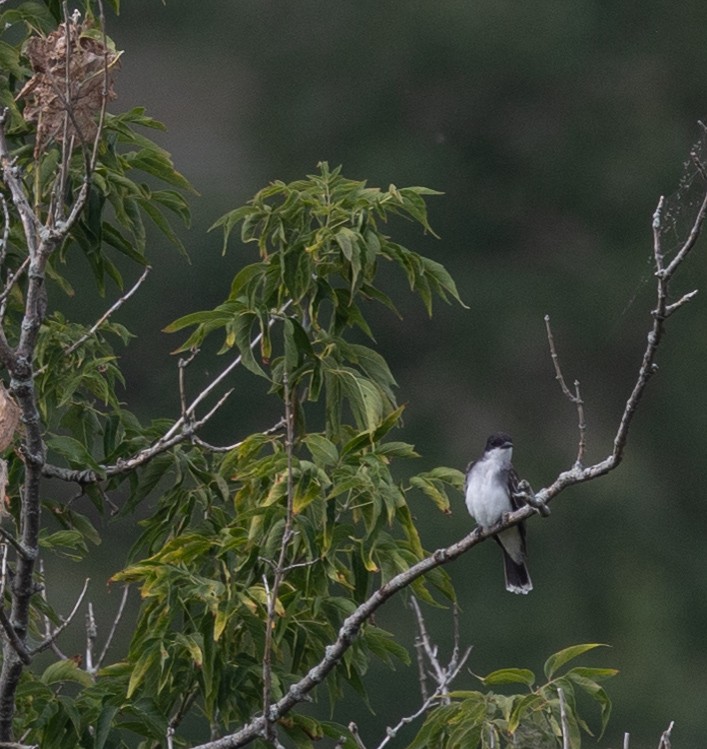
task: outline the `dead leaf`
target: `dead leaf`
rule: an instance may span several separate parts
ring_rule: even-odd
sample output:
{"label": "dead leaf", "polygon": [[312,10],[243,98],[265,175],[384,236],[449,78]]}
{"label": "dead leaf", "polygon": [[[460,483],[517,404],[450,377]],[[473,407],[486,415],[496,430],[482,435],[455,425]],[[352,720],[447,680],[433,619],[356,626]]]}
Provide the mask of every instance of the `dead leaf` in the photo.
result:
{"label": "dead leaf", "polygon": [[20,420],[20,408],[4,387],[4,383],[0,382],[0,452],[4,451],[12,442]]}

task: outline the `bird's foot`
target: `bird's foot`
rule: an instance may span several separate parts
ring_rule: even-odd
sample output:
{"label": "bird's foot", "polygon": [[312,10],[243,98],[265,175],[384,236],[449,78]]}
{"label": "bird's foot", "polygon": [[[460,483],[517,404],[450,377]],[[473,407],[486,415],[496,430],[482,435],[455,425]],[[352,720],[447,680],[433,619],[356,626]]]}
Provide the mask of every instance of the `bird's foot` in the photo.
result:
{"label": "bird's foot", "polygon": [[519,491],[514,494],[514,496],[534,508],[538,513],[544,517],[550,516],[550,509],[544,501],[538,499],[532,488],[527,480],[523,479],[518,484]]}

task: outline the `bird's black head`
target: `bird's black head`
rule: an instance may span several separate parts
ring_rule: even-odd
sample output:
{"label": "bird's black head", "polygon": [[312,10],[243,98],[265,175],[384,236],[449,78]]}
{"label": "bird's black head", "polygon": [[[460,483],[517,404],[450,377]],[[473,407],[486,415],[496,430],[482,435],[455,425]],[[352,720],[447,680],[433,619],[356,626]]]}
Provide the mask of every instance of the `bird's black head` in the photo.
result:
{"label": "bird's black head", "polygon": [[490,435],[486,444],[486,451],[499,448],[511,448],[513,444],[511,436],[506,433],[501,432]]}

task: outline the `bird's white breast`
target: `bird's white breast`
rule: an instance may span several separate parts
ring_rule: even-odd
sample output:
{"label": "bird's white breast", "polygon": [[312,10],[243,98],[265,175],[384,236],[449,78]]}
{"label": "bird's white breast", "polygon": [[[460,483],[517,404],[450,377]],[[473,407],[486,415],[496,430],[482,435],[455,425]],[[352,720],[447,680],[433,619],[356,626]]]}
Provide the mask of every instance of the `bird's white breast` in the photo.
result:
{"label": "bird's white breast", "polygon": [[466,489],[466,503],[468,510],[480,526],[487,528],[498,522],[504,513],[513,511],[509,496],[506,481],[507,474],[503,469],[507,467],[501,464],[490,455],[487,455],[475,464],[468,477]]}

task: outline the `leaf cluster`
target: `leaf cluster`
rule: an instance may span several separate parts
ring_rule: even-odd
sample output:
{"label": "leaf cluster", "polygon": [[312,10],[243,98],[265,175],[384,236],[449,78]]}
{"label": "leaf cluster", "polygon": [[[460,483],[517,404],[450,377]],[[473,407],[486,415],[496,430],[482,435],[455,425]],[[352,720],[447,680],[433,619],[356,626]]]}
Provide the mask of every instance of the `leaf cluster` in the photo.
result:
{"label": "leaf cluster", "polygon": [[408,749],[469,749],[499,747],[550,749],[561,747],[580,748],[582,732],[594,735],[586,721],[580,714],[580,695],[587,697],[598,707],[600,715],[599,737],[604,733],[611,711],[610,698],[601,684],[618,673],[615,669],[578,666],[562,670],[570,661],[600,646],[596,644],[583,644],[569,647],[550,656],[544,664],[545,683],[537,684],[537,676],[529,669],[505,668],[479,678],[485,687],[495,687],[506,685],[524,685],[529,691],[509,696],[489,691],[453,691],[448,702],[433,709]]}
{"label": "leaf cluster", "polygon": [[[223,354],[235,347],[247,368],[270,381],[273,393],[297,412],[294,440],[285,432],[250,435],[222,457],[182,448],[154,460],[143,473],[132,500],[139,501],[165,480],[173,484],[161,492],[157,511],[147,522],[138,547],[150,553],[114,578],[139,583],[144,602],[130,654],[133,665],[128,696],[152,695],[171,704],[175,694],[198,692],[206,721],[227,726],[247,719],[261,704],[266,628],[273,627],[271,660],[272,698],[277,700],[296,676],[315,666],[345,619],[379,585],[425,555],[407,498],[413,484],[403,484],[393,476],[392,462],[417,456],[410,444],[389,439],[403,412],[395,401],[394,379],[383,357],[373,348],[346,338],[352,328],[373,336],[360,307],[363,299],[393,303],[375,285],[375,266],[383,256],[415,270],[413,288],[457,295],[453,283],[442,270],[428,276],[425,268],[437,267],[409,250],[386,251],[393,244],[378,227],[390,214],[405,213],[427,227],[426,211],[413,197],[428,192],[421,189],[379,191],[345,178],[322,163],[319,174],[289,185],[279,183],[262,191],[244,208],[221,220],[228,236],[235,220],[244,222],[242,237],[258,245],[261,260],[236,273],[228,300],[216,309],[185,316],[167,328],[172,332],[191,326],[195,330],[179,350],[194,349],[214,330],[224,331]],[[388,663],[409,658],[390,633],[367,623],[326,685],[333,705],[346,683],[365,698],[364,678],[372,655]],[[441,469],[416,481],[440,505],[448,502],[446,490],[460,485],[460,472]],[[455,596],[445,572],[437,571],[414,586],[416,595],[434,604],[432,588],[451,601]],[[323,430],[307,429],[311,401],[324,403]],[[276,600],[269,599],[283,547],[286,559]],[[291,716],[288,730],[298,734],[302,717]],[[259,357],[252,351],[254,336],[261,335]],[[276,614],[268,625],[269,608]]]}
{"label": "leaf cluster", "polygon": [[[221,220],[228,236],[235,216],[241,216],[245,241],[258,245],[261,259],[236,273],[228,300],[215,309],[180,318],[168,330],[195,329],[180,350],[194,350],[212,331],[222,330],[224,354],[238,353],[247,369],[268,380],[272,393],[292,415],[293,429],[252,434],[226,452],[213,452],[187,440],[158,453],[137,470],[106,475],[106,470],[151,445],[171,426],[166,420],[144,428],[116,395],[123,381],[112,343],[128,344],[130,332],[110,320],[93,332],[55,312],[44,320],[36,353],[38,405],[48,431],[46,442],[52,459],[105,480],[82,487],[97,509],[104,509],[107,493],[126,483],[129,494],[121,512],[130,513],[142,502],[155,503],[132,552],[133,562],[112,580],[136,583],[143,599],[127,659],[101,670],[90,683],[68,665],[41,677],[25,676],[23,694],[46,704],[40,715],[28,706],[17,726],[45,746],[86,745],[88,727],[93,721],[107,745],[119,746],[127,730],[157,742],[164,736],[166,715],[194,711],[213,733],[246,721],[262,708],[265,648],[269,647],[271,699],[279,699],[294,680],[318,663],[344,621],[376,587],[425,556],[409,502],[409,492],[420,488],[442,510],[449,506],[447,490],[460,488],[461,473],[439,468],[402,483],[393,472],[394,462],[417,457],[413,447],[392,437],[403,410],[395,398],[395,381],[382,354],[351,336],[354,332],[374,340],[365,305],[377,301],[394,310],[393,302],[377,284],[376,266],[383,259],[400,266],[429,309],[433,292],[448,300],[459,295],[443,267],[393,242],[380,228],[391,216],[406,215],[428,228],[423,188],[371,189],[321,165],[319,174],[289,185],[279,183],[258,193],[245,209]],[[390,633],[368,622],[326,683],[332,707],[349,686],[366,699],[365,679],[372,657],[391,665],[410,656]],[[101,539],[92,522],[76,508],[47,499],[44,504],[59,527],[41,536],[43,550],[77,559]],[[311,746],[312,737],[345,734],[344,727],[291,712],[280,726],[300,746]],[[106,199],[98,207],[93,226],[101,228],[101,246],[134,212],[106,214],[112,192],[99,167],[95,183]],[[413,585],[416,596],[432,604],[455,597],[448,576],[438,569]],[[44,600],[36,601],[35,632],[40,636],[45,618],[60,620]],[[107,120],[108,137],[136,118],[135,113]],[[12,477],[20,476],[21,460],[12,462]],[[13,492],[12,510],[16,517],[20,495]],[[282,578],[273,600],[275,572]],[[124,194],[118,201],[127,212]]]}
{"label": "leaf cluster", "polygon": [[[460,301],[455,284],[442,265],[392,241],[381,229],[391,216],[401,216],[417,222],[430,231],[424,198],[437,192],[419,187],[378,189],[342,176],[339,168],[332,170],[321,162],[318,173],[288,184],[276,182],[262,190],[245,206],[228,213],[214,225],[223,227],[226,243],[238,224],[242,241],[257,245],[260,260],[241,269],[234,277],[228,299],[214,309],[188,314],[166,328],[170,332],[194,328],[179,351],[197,348],[213,331],[223,331],[222,353],[236,347],[246,368],[270,380],[276,389],[281,389],[285,371],[291,385],[310,401],[325,400],[326,434],[338,438],[342,431],[342,405],[347,403],[357,429],[373,433],[396,408],[393,390],[395,382],[384,359],[374,349],[346,339],[345,332],[355,329],[372,341],[373,334],[366,318],[369,304],[376,301],[396,312],[392,298],[377,285],[378,264],[390,261],[404,272],[411,286],[431,313],[433,296]],[[252,344],[256,335],[259,342],[257,352]]]}

